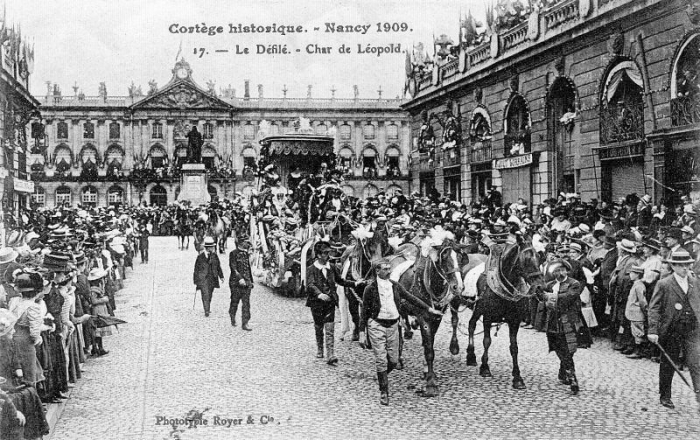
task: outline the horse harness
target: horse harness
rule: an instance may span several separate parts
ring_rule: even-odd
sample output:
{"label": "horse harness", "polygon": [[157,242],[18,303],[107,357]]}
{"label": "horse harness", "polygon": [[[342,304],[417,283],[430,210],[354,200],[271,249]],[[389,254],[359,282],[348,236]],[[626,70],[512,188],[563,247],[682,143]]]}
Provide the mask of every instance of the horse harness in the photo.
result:
{"label": "horse harness", "polygon": [[[524,298],[528,298],[534,295],[529,293],[530,287],[522,277],[518,277],[518,285],[514,285],[503,275],[505,271],[503,265],[504,261],[508,261],[510,256],[514,254],[516,260],[521,252],[519,245],[506,246],[494,245],[490,247],[490,253],[487,260],[484,274],[489,288],[496,294],[504,299],[511,301],[518,301]],[[525,274],[528,278],[536,274]],[[528,252],[530,248],[526,248],[523,252]]]}

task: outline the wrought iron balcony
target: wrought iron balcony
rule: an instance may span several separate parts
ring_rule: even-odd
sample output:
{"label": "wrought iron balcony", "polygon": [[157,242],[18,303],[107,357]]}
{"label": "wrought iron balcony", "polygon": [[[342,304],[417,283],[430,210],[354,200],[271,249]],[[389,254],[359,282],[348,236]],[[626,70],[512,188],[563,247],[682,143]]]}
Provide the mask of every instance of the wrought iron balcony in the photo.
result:
{"label": "wrought iron balcony", "polygon": [[603,108],[600,115],[600,132],[601,144],[605,145],[627,141],[640,140],[644,138],[644,111],[643,104],[631,105],[608,107]]}
{"label": "wrought iron balcony", "polygon": [[682,126],[700,123],[700,101],[696,98],[689,96],[676,98],[671,100],[671,110],[672,126]]}
{"label": "wrought iron balcony", "polygon": [[442,154],[443,162],[443,167],[448,167],[461,165],[461,155],[459,147],[455,147],[447,150],[443,150]]}
{"label": "wrought iron balcony", "polygon": [[492,160],[492,146],[490,140],[486,140],[484,141],[480,141],[472,144],[471,153],[471,164],[487,162]]}

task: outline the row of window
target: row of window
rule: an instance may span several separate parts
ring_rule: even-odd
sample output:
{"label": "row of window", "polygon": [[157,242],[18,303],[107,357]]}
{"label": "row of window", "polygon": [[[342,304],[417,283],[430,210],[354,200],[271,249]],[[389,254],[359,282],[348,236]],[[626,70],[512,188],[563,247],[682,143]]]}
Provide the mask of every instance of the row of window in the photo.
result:
{"label": "row of window", "polygon": [[[64,121],[57,122],[57,139],[68,139],[69,135],[68,123]],[[94,123],[90,122],[85,122],[83,125],[83,139],[95,139],[95,130]],[[120,124],[116,122],[109,123],[109,139],[121,139],[121,128]],[[156,122],[151,125],[151,137],[154,139],[163,139],[163,123]],[[213,139],[213,135],[214,131],[213,124],[209,123],[205,123],[202,128],[202,135],[204,139]]]}
{"label": "row of window", "polygon": [[[57,139],[69,139],[69,130],[68,123],[60,120],[57,124]],[[94,123],[86,121],[83,125],[83,139],[95,139],[95,130]],[[163,124],[158,122],[151,123],[151,138],[156,139],[163,139]],[[120,124],[116,122],[109,123],[109,139],[120,139],[121,135],[121,128]],[[243,125],[244,139],[255,139],[257,132],[257,126],[251,124]],[[369,124],[363,126],[363,137],[366,139],[376,139],[376,126]],[[345,124],[339,127],[340,138],[344,140],[348,140],[352,138],[352,126]],[[204,139],[213,139],[214,135],[214,125],[210,123],[205,123],[202,127],[202,135]],[[386,126],[387,134],[387,138],[391,140],[398,140],[398,125],[391,124]],[[319,124],[314,129],[316,134],[323,135],[328,134],[328,127],[324,124]],[[272,123],[269,127],[268,135],[276,135],[280,133],[280,126]]]}
{"label": "row of window", "polygon": [[[81,190],[80,199],[80,204],[87,206],[96,206],[98,201],[98,192],[96,188],[92,186],[86,186]],[[73,204],[73,195],[71,189],[66,186],[61,186],[56,189],[55,194],[55,205]],[[107,193],[107,204],[120,204],[124,202],[124,190],[120,187],[114,186],[109,189]],[[33,202],[40,206],[44,206],[46,202],[46,193],[44,187],[36,186],[32,198]]]}

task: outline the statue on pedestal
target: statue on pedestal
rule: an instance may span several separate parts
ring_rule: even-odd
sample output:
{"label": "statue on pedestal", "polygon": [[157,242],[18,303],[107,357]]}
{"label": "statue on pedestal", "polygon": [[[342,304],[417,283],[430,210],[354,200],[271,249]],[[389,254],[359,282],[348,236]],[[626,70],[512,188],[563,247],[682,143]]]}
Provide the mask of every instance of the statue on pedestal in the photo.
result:
{"label": "statue on pedestal", "polygon": [[196,126],[193,126],[189,133],[187,133],[188,142],[187,153],[188,153],[187,160],[188,163],[202,163],[201,156],[203,141],[203,139]]}

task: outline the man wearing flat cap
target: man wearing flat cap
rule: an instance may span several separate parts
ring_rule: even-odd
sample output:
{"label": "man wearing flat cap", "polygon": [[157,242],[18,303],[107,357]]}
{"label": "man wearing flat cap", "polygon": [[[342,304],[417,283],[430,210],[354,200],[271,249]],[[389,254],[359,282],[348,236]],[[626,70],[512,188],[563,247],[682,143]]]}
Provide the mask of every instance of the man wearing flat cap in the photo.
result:
{"label": "man wearing flat cap", "polygon": [[620,351],[625,355],[630,354],[634,351],[634,344],[629,321],[625,316],[625,307],[629,292],[633,284],[629,276],[630,268],[634,265],[640,264],[635,255],[637,251],[636,244],[628,239],[623,239],[617,244],[618,256],[616,267],[612,274],[610,285],[610,291],[614,301],[612,305],[612,313],[613,331],[611,334],[614,338],[615,343],[613,349]]}
{"label": "man wearing flat cap", "polygon": [[[649,306],[648,322],[649,326],[647,338],[651,343],[661,345],[674,363],[678,365],[681,349],[685,351],[686,361],[695,391],[696,400],[700,403],[700,281],[688,272],[693,261],[687,251],[680,249],[670,254],[667,261],[671,266],[674,274],[658,281]],[[675,407],[671,399],[672,383],[675,370],[673,365],[666,357],[662,355],[659,370],[659,388],[661,405],[671,409]]]}
{"label": "man wearing flat cap", "polygon": [[216,250],[216,242],[213,238],[208,236],[204,241],[204,249],[197,257],[194,268],[193,279],[195,285],[198,292],[200,292],[206,318],[210,315],[210,307],[213,290],[220,287],[220,281],[224,281],[224,276]]}
{"label": "man wearing flat cap", "polygon": [[554,278],[543,291],[538,293],[538,299],[545,303],[546,311],[545,327],[549,348],[556,353],[560,361],[558,377],[559,382],[570,386],[571,394],[576,395],[579,391],[579,386],[576,374],[573,356],[577,348],[590,346],[591,342],[590,334],[582,317],[580,295],[582,288],[579,282],[568,276],[571,266],[566,260],[559,260],[552,263],[552,274]]}
{"label": "man wearing flat cap", "polygon": [[248,250],[250,246],[250,242],[246,239],[238,239],[236,248],[229,255],[229,264],[231,273],[229,281],[229,285],[231,293],[231,301],[229,311],[232,326],[236,326],[236,315],[239,303],[242,304],[241,326],[242,330],[249,331],[253,330],[248,325],[251,316],[250,311],[250,294],[254,285],[251,270]]}

